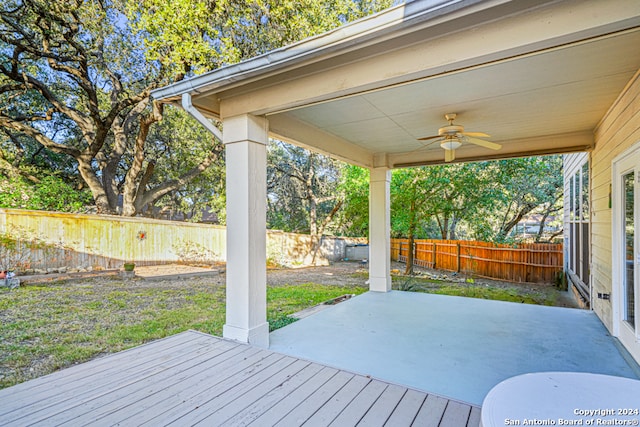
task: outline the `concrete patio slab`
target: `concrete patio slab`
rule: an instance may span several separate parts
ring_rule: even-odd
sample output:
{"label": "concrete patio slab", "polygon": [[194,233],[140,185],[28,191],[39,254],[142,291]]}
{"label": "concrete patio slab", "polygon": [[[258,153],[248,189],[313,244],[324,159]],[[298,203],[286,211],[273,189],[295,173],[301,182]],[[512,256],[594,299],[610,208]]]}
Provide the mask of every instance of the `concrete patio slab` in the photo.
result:
{"label": "concrete patio slab", "polygon": [[526,373],[546,371],[588,372],[613,375],[638,379],[637,366],[632,366],[619,351],[615,338],[611,337],[595,314],[585,310],[541,306],[409,292],[392,291],[388,293],[368,292],[275,331],[270,334],[271,350],[310,360],[479,405],[493,386],[510,377]]}

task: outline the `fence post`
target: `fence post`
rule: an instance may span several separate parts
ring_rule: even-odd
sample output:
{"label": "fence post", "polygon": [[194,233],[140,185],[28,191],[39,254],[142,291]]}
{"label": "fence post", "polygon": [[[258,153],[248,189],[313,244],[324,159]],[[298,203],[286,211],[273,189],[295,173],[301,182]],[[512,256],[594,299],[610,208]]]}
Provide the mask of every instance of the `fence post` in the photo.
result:
{"label": "fence post", "polygon": [[437,243],[433,242],[432,251],[432,268],[435,269],[436,267],[436,244]]}
{"label": "fence post", "polygon": [[456,244],[456,248],[457,266],[457,272],[459,273],[461,270],[461,247],[459,242],[457,243]]}

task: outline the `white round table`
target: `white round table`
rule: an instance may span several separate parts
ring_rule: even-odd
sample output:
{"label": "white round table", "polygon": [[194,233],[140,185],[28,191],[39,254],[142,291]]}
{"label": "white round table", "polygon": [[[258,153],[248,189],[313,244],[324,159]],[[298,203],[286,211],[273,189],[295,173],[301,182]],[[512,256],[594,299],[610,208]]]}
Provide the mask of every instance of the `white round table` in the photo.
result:
{"label": "white round table", "polygon": [[625,426],[637,426],[640,420],[640,381],[621,377],[587,373],[563,372],[543,372],[522,375],[507,379],[494,387],[484,399],[481,412],[481,426],[488,427],[515,425],[542,425]]}

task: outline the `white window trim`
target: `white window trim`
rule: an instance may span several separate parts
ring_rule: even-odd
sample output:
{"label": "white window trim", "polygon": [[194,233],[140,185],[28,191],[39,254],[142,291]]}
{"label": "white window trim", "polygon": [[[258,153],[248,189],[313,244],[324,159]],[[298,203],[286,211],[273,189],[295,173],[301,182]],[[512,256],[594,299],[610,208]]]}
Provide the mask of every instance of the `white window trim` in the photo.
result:
{"label": "white window trim", "polygon": [[611,178],[612,186],[612,206],[611,219],[612,227],[611,231],[612,243],[612,262],[611,266],[612,274],[612,287],[611,298],[613,322],[613,335],[619,338],[620,334],[621,323],[620,318],[624,308],[623,306],[624,300],[622,296],[624,291],[622,283],[623,283],[622,270],[618,268],[625,256],[622,249],[622,234],[620,231],[624,222],[623,202],[620,196],[621,189],[620,174],[629,169],[623,169],[621,163],[629,157],[636,154],[640,155],[640,141],[639,141],[612,160],[612,174]]}

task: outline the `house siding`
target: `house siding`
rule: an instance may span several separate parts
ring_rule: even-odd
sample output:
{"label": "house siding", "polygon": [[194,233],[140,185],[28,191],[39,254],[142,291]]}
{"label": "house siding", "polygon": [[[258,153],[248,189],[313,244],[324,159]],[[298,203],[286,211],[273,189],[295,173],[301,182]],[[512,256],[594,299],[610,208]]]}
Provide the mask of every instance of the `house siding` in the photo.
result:
{"label": "house siding", "polygon": [[591,181],[592,203],[591,247],[592,257],[592,283],[593,309],[609,330],[613,332],[613,309],[611,301],[597,298],[598,293],[613,293],[612,274],[612,214],[610,204],[610,190],[612,183],[612,160],[624,151],[640,141],[640,70],[631,80],[594,131],[595,147],[591,154],[592,162],[592,177]]}

